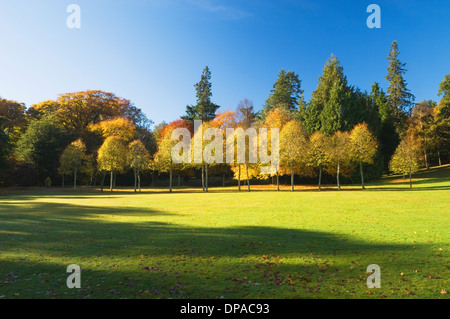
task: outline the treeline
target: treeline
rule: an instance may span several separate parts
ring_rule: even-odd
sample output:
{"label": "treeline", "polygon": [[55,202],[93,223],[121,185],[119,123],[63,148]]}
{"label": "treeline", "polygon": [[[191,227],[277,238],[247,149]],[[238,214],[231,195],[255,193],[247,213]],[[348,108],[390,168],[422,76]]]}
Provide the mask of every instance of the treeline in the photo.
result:
{"label": "treeline", "polygon": [[[110,190],[114,188],[118,176],[131,172],[136,190],[140,189],[142,173],[151,174],[153,184],[157,174],[169,177],[169,184],[172,191],[174,175],[179,179],[196,177],[201,179],[203,190],[208,191],[209,176],[233,177],[241,188],[242,180],[250,191],[250,179],[271,179],[279,187],[280,176],[287,175],[294,190],[294,175],[317,179],[320,189],[323,175],[332,176],[340,189],[342,175],[351,181],[360,181],[364,189],[364,180],[375,179],[388,171],[411,176],[420,167],[450,162],[450,75],[446,76],[437,91],[442,98],[439,103],[430,100],[414,104],[414,97],[408,89],[404,77],[406,65],[400,62],[397,44],[394,40],[389,53],[386,80],[390,83],[385,93],[376,81],[369,94],[349,84],[338,59],[332,55],[326,63],[310,102],[305,101],[299,75],[292,71],[281,70],[263,109],[257,113],[250,99],[243,99],[235,111],[218,112],[220,106],[212,102],[211,73],[207,66],[195,87],[197,103],[186,107],[186,114],[174,122],[157,124],[154,130],[150,130],[151,121],[130,101],[102,91],[88,91],[64,94],[54,101],[47,101],[31,106],[28,110],[23,103],[0,99],[0,186],[24,186],[43,185],[45,180],[56,185],[65,185],[65,177],[70,176],[74,186],[78,184],[103,186],[108,177]],[[228,128],[280,128],[280,165],[273,175],[261,175],[260,164],[250,163],[248,149],[244,163],[218,164],[199,163],[193,164],[174,164],[171,159],[172,148],[178,142],[171,139],[173,130],[182,127],[193,133],[193,120],[202,120],[205,129],[211,127],[221,130]]]}

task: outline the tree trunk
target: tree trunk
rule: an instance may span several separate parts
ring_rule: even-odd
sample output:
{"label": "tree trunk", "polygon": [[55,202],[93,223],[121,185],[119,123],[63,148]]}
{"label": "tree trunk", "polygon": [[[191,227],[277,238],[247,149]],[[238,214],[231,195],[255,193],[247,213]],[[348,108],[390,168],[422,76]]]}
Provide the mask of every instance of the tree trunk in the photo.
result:
{"label": "tree trunk", "polygon": [[341,189],[339,177],[341,176],[339,176],[340,174],[340,164],[338,161],[337,170],[337,182],[338,190],[340,191]]}
{"label": "tree trunk", "polygon": [[136,194],[137,190],[137,175],[136,168],[133,168],[134,176],[134,191]]}
{"label": "tree trunk", "polygon": [[110,190],[112,193],[113,189],[113,174],[114,176],[113,171],[112,169],[110,172]]}
{"label": "tree trunk", "polygon": [[208,192],[208,164],[205,164],[205,191]]}
{"label": "tree trunk", "polygon": [[170,163],[170,174],[169,187],[169,191],[172,192],[172,185],[173,169],[173,163],[171,158]]}
{"label": "tree trunk", "polygon": [[409,169],[409,173],[410,185],[410,189],[412,189],[412,174],[411,169],[411,165],[410,163]]}
{"label": "tree trunk", "polygon": [[152,186],[155,187],[156,186],[155,183],[155,171],[152,171]]}
{"label": "tree trunk", "polygon": [[205,191],[205,187],[204,172],[204,164],[202,164],[202,168],[201,172],[202,176],[201,179],[202,177],[202,190],[203,192]]}
{"label": "tree trunk", "polygon": [[322,164],[320,164],[319,167],[319,183],[318,188],[319,186],[319,191],[321,191],[321,187],[322,171]]}
{"label": "tree trunk", "polygon": [[223,173],[223,175],[222,186],[225,187],[226,177],[225,175],[227,174]]}
{"label": "tree trunk", "polygon": [[75,169],[74,172],[74,188],[76,191],[77,179],[77,169]]}
{"label": "tree trunk", "polygon": [[141,191],[141,181],[140,172],[138,169],[137,173],[138,183],[138,187],[140,193]]}
{"label": "tree trunk", "polygon": [[64,181],[64,174],[62,174],[62,188],[66,187],[65,186]]}
{"label": "tree trunk", "polygon": [[360,167],[361,183],[363,191],[365,189],[364,180],[363,172],[362,163],[360,163]]}
{"label": "tree trunk", "polygon": [[103,192],[104,188],[104,181],[106,176],[106,172],[104,172],[102,173],[101,188],[101,192]]}
{"label": "tree trunk", "polygon": [[295,191],[294,190],[294,175],[293,166],[293,162],[292,160],[290,164],[291,180],[291,192]]}
{"label": "tree trunk", "polygon": [[442,164],[441,162],[440,151],[438,151],[438,158],[439,166],[443,165]]}
{"label": "tree trunk", "polygon": [[429,169],[428,156],[427,152],[426,151],[425,149],[424,153],[424,157],[427,171]]}
{"label": "tree trunk", "polygon": [[238,190],[241,191],[241,167],[239,163],[238,166],[239,164],[238,169]]}
{"label": "tree trunk", "polygon": [[281,190],[280,189],[279,185],[280,187],[279,180],[279,171],[277,168],[276,177],[277,191]]}
{"label": "tree trunk", "polygon": [[248,165],[246,162],[246,168],[247,180],[248,192],[250,192],[249,176],[248,169]]}

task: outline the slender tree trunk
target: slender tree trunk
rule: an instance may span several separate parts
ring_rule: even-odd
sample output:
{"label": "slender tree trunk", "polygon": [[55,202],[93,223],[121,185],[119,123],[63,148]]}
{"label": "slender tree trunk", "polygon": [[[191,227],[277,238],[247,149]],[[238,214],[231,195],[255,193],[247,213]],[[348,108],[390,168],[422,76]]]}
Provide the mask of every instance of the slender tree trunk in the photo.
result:
{"label": "slender tree trunk", "polygon": [[155,183],[155,171],[152,171],[152,186],[155,187],[156,186]]}
{"label": "slender tree trunk", "polygon": [[106,175],[106,174],[105,170],[102,174],[101,187],[101,192],[103,192],[104,188],[104,183]]}
{"label": "slender tree trunk", "polygon": [[239,164],[238,169],[238,190],[241,191],[241,167],[239,163],[238,166]]}
{"label": "slender tree trunk", "polygon": [[203,192],[205,191],[205,187],[204,172],[204,164],[202,164],[202,168],[201,172],[202,176],[201,179],[202,177],[202,190]]}
{"label": "slender tree trunk", "polygon": [[364,191],[365,187],[364,180],[363,171],[362,164],[360,161],[360,168],[361,182],[362,188]]}
{"label": "slender tree trunk", "polygon": [[62,188],[66,187],[65,186],[64,179],[64,174],[62,174]]}
{"label": "slender tree trunk", "polygon": [[426,149],[424,152],[424,157],[427,171],[429,169],[428,156]]}
{"label": "slender tree trunk", "polygon": [[113,189],[113,174],[114,176],[113,171],[112,169],[110,172],[110,190],[112,193]]}
{"label": "slender tree trunk", "polygon": [[170,163],[170,174],[169,187],[169,191],[172,192],[173,190],[172,184],[173,170],[173,163],[171,158]]}
{"label": "slender tree trunk", "polygon": [[339,176],[340,174],[340,164],[338,161],[337,170],[337,180],[338,190],[340,191],[341,189],[339,177],[341,176]]}
{"label": "slender tree trunk", "polygon": [[412,174],[411,169],[411,165],[410,163],[409,169],[409,173],[410,185],[410,189],[412,189]]}
{"label": "slender tree trunk", "polygon": [[438,158],[439,166],[443,165],[442,164],[441,162],[440,151],[438,151]]}
{"label": "slender tree trunk", "polygon": [[318,188],[319,186],[319,191],[321,191],[321,187],[322,171],[322,164],[320,164],[319,167],[319,183]]}
{"label": "slender tree trunk", "polygon": [[141,181],[140,170],[138,170],[137,173],[138,183],[138,187],[140,193],[141,191]]}
{"label": "slender tree trunk", "polygon": [[248,192],[250,192],[249,176],[248,164],[247,162],[246,164],[246,168],[247,180]]}
{"label": "slender tree trunk", "polygon": [[134,176],[134,191],[136,194],[137,190],[137,175],[136,168],[133,168]]}
{"label": "slender tree trunk", "polygon": [[76,191],[77,179],[77,170],[75,167],[74,172],[74,188]]}
{"label": "slender tree trunk", "polygon": [[208,164],[205,164],[205,191],[208,192]]}
{"label": "slender tree trunk", "polygon": [[290,164],[291,180],[291,192],[294,192],[294,175],[293,166],[293,162],[292,160]]}
{"label": "slender tree trunk", "polygon": [[281,190],[280,189],[279,178],[279,170],[277,169],[276,175],[276,179],[277,191]]}

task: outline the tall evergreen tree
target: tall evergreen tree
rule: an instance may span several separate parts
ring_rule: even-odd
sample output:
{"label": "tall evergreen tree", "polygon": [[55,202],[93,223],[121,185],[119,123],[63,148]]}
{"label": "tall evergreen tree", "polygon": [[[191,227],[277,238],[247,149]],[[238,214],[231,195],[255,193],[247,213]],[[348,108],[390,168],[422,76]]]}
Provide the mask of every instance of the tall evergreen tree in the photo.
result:
{"label": "tall evergreen tree", "polygon": [[220,106],[216,105],[211,101],[212,93],[211,89],[212,85],[210,79],[211,81],[211,73],[207,65],[202,74],[201,79],[195,86],[196,91],[197,103],[195,106],[189,105],[186,108],[186,115],[181,118],[190,121],[198,120],[209,121],[213,120],[215,118],[215,114],[217,110]]}
{"label": "tall evergreen tree", "polygon": [[398,58],[399,53],[397,41],[393,41],[388,57],[389,64],[387,69],[388,73],[385,79],[390,82],[387,91],[387,101],[392,113],[395,123],[396,128],[399,133],[403,133],[405,120],[415,99],[414,95],[410,93],[409,89],[407,89],[407,84],[403,77],[407,70],[405,68],[406,64],[401,62]]}
{"label": "tall evergreen tree", "polygon": [[[319,130],[323,130],[331,133],[336,130],[333,120],[340,121],[340,115],[341,113],[339,109],[342,104],[345,97],[345,93],[348,89],[347,80],[343,72],[343,68],[337,58],[332,54],[324,66],[322,76],[319,77],[319,82],[315,91],[313,92],[311,100],[306,110],[305,119],[305,125],[309,134]],[[325,110],[325,114],[321,113]]]}
{"label": "tall evergreen tree", "polygon": [[389,105],[386,93],[382,90],[377,82],[374,82],[370,96],[375,108],[378,112],[381,123],[380,124],[379,130],[372,130],[379,137],[380,145],[379,151],[383,162],[383,167],[386,172],[389,170],[389,162],[397,147],[400,141],[400,137],[395,128],[395,123],[392,110]]}
{"label": "tall evergreen tree", "polygon": [[301,81],[296,73],[291,71],[286,72],[283,68],[278,74],[278,78],[274,84],[271,93],[269,97],[265,103],[265,107],[263,113],[263,117],[267,116],[267,115],[272,109],[280,107],[284,107],[291,111],[300,111],[300,112],[304,110],[304,104],[303,91],[301,88]]}

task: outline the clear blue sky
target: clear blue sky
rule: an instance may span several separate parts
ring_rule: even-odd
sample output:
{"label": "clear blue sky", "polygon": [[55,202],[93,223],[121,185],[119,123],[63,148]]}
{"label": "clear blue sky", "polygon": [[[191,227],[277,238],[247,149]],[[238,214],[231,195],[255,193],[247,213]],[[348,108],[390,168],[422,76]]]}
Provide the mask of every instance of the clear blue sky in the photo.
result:
{"label": "clear blue sky", "polygon": [[[300,75],[306,99],[310,98],[326,60],[332,52],[338,57],[351,84],[368,91],[375,80],[386,90],[386,58],[392,40],[398,40],[401,61],[407,63],[406,82],[418,101],[427,99],[440,100],[437,96],[438,85],[450,71],[450,3],[446,0],[356,0],[352,1],[274,0],[126,0],[69,0],[0,0],[0,96],[26,103],[28,107],[43,100],[56,99],[59,93],[90,89],[110,91],[131,100],[156,123],[174,120],[184,114],[186,105],[195,103],[194,84],[199,81],[203,69],[207,64],[212,71],[213,101],[222,106],[222,110],[235,109],[240,100],[248,96],[259,110],[268,96],[280,69],[292,70]],[[77,30],[66,28],[66,7],[72,2],[81,6],[82,28]],[[381,6],[382,29],[368,29],[366,8],[371,2]]]}

